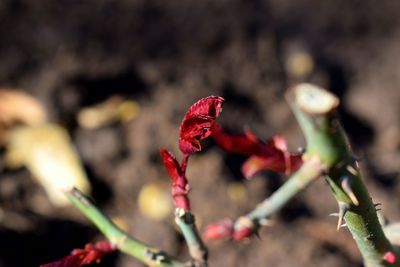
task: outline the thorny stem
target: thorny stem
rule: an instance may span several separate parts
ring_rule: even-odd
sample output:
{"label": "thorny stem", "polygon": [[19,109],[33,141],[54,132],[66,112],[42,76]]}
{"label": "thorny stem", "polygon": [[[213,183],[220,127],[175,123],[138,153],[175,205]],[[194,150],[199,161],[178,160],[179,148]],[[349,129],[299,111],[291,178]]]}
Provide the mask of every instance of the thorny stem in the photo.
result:
{"label": "thorny stem", "polygon": [[76,188],[66,191],[66,194],[71,203],[81,211],[106,237],[114,245],[121,251],[134,257],[144,263],[152,267],[154,266],[165,267],[185,267],[190,266],[174,259],[165,253],[149,246],[131,237],[125,232],[119,228],[95,206],[89,198]]}
{"label": "thorny stem", "polygon": [[[322,168],[326,169],[325,177],[333,192],[339,206],[339,222],[344,219],[360,250],[366,266],[371,267],[394,266],[400,266],[400,255],[393,247],[385,236],[377,216],[376,209],[366,188],[361,180],[360,171],[346,136],[336,116],[335,111],[339,103],[337,97],[321,88],[308,84],[300,84],[288,92],[287,98],[305,135],[307,146],[306,158],[318,157]],[[393,264],[385,260],[387,253],[393,254],[396,259]]]}

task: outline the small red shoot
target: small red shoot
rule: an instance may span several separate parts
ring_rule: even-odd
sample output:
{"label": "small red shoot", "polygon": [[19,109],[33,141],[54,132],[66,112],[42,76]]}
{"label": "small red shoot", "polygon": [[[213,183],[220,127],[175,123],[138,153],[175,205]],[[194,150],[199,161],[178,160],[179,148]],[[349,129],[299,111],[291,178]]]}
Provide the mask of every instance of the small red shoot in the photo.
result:
{"label": "small red shoot", "polygon": [[201,150],[200,140],[208,137],[211,133],[211,129],[216,119],[222,111],[222,104],[224,100],[222,97],[213,96],[209,96],[202,99],[198,101],[190,107],[185,116],[181,124],[180,128],[179,147],[181,151],[184,155],[189,155],[193,153],[197,152]]}
{"label": "small red shoot", "polygon": [[230,219],[226,219],[215,222],[208,225],[202,234],[202,238],[206,241],[214,240],[218,240],[228,238],[238,241],[246,239],[252,236],[254,232],[252,225],[246,225],[240,224],[240,227],[237,229],[234,222]]}
{"label": "small red shoot", "polygon": [[215,222],[207,226],[202,235],[202,237],[205,241],[212,240],[217,240],[227,238],[232,238],[234,229],[234,224],[232,220],[230,219],[223,219],[225,220]]}
{"label": "small red shoot", "polygon": [[160,153],[163,159],[164,164],[171,179],[172,183],[172,189],[171,189],[175,207],[184,209],[186,211],[190,211],[190,202],[188,196],[187,196],[190,190],[189,187],[188,182],[185,175],[185,169],[184,171],[172,153],[164,149],[160,149]]}
{"label": "small red shoot", "polygon": [[93,263],[99,263],[104,255],[112,253],[116,249],[114,245],[107,241],[102,241],[95,244],[89,244],[91,243],[85,245],[84,249],[74,249],[69,256],[57,261],[50,263],[39,266],[41,267],[79,267]]}
{"label": "small red shoot", "polygon": [[234,231],[233,236],[233,240],[238,241],[244,240],[249,238],[254,235],[254,231],[253,229],[248,227],[245,227]]}

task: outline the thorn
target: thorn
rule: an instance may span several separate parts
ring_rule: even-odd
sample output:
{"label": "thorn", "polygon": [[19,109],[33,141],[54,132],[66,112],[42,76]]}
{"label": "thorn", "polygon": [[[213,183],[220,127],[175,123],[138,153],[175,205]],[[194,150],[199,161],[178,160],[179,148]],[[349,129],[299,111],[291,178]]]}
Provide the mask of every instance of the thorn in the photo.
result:
{"label": "thorn", "polygon": [[375,203],[373,204],[374,206],[376,211],[381,211],[382,210],[379,206],[383,205],[381,204],[383,203]]}
{"label": "thorn", "polygon": [[349,209],[349,204],[344,202],[338,202],[339,206],[338,220],[337,227],[337,231],[339,231],[339,230],[342,225],[343,220],[346,213]]}
{"label": "thorn", "polygon": [[336,217],[340,216],[339,215],[339,213],[330,213],[329,216]]}
{"label": "thorn", "polygon": [[346,166],[347,172],[348,170],[351,174],[355,176],[359,174],[358,173],[356,169],[352,166],[351,165],[348,165]]}
{"label": "thorn", "polygon": [[347,195],[350,199],[354,205],[358,206],[359,204],[359,202],[353,191],[352,191],[350,178],[348,176],[344,176],[341,181],[341,185],[343,190]]}
{"label": "thorn", "polygon": [[341,228],[347,227],[347,223],[342,223],[344,224],[340,225],[340,229]]}
{"label": "thorn", "polygon": [[254,231],[253,234],[253,235],[259,239],[260,241],[261,239],[261,237],[258,231]]}

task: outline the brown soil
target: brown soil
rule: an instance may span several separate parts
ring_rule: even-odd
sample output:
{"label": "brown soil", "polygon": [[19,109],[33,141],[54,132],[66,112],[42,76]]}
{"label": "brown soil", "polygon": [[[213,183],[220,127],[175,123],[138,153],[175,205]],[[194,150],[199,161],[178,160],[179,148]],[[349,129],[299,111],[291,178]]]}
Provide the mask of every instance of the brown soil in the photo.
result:
{"label": "brown soil", "polygon": [[[158,155],[158,148],[165,147],[177,153],[178,128],[186,110],[193,102],[206,95],[222,95],[226,100],[220,123],[231,131],[240,132],[247,127],[264,139],[276,133],[286,135],[293,150],[304,142],[283,96],[285,89],[296,81],[284,68],[284,61],[299,49],[306,51],[314,58],[314,70],[307,80],[329,88],[342,99],[341,116],[362,162],[364,177],[375,202],[380,202],[384,213],[390,220],[399,220],[400,168],[400,32],[399,1],[318,1],[314,0],[228,1],[219,0],[189,1],[124,0],[118,1],[55,1],[5,0],[0,3],[0,81],[2,86],[23,88],[45,104],[52,120],[67,127],[79,151],[94,187],[93,197],[105,212],[126,222],[132,235],[183,259],[188,258],[185,245],[173,224],[172,216],[161,222],[152,221],[141,214],[137,205],[137,196],[145,182],[168,178]],[[335,219],[327,214],[337,211],[337,207],[325,183],[322,179],[297,197],[274,217],[274,226],[260,230],[260,237],[245,243],[210,242],[210,266],[316,266],[362,266],[359,254],[347,230],[335,231]],[[74,208],[56,209],[50,205],[42,188],[34,182],[26,169],[11,171],[3,168],[0,179],[0,266],[37,266],[65,256],[74,248],[102,237]],[[224,154],[211,142],[205,141],[203,151],[191,159],[188,170],[193,208],[202,226],[216,219],[227,217],[234,218],[248,211],[277,188],[286,178],[270,173],[263,173],[251,181],[244,181],[239,171],[243,158]],[[137,101],[142,109],[138,118],[125,125],[115,124],[94,130],[82,129],[76,122],[76,115],[81,108],[105,100],[115,93]],[[239,181],[249,190],[248,200],[238,205],[228,200],[226,190],[228,182]],[[121,254],[106,257],[99,266],[144,266],[133,259]]]}

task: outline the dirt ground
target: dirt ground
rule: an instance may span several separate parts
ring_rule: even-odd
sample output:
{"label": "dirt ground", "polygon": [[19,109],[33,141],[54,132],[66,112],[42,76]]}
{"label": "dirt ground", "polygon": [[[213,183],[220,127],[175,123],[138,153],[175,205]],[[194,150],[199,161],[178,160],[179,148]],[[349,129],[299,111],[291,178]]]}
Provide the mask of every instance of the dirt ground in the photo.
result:
{"label": "dirt ground", "polygon": [[[361,160],[365,181],[375,202],[382,202],[382,211],[391,220],[400,220],[400,73],[400,1],[351,0],[323,1],[310,0],[230,1],[225,0],[181,1],[132,0],[110,1],[58,1],[2,0],[0,4],[0,86],[21,88],[39,99],[47,108],[52,121],[64,125],[71,135],[93,185],[93,197],[105,213],[122,221],[134,237],[165,250],[181,259],[188,259],[186,247],[174,225],[172,215],[161,221],[154,221],[143,215],[138,208],[137,199],[142,186],[150,181],[169,180],[157,151],[164,147],[177,153],[178,128],[187,108],[199,98],[209,95],[220,95],[226,99],[220,121],[225,128],[238,133],[250,128],[264,140],[277,132],[287,137],[293,150],[305,143],[283,96],[286,88],[298,81],[310,81],[330,89],[342,99],[340,115]],[[261,229],[259,238],[244,243],[210,242],[210,266],[280,266],[335,267],[362,266],[359,254],[348,231],[344,228],[337,234],[335,218],[327,216],[338,209],[325,183],[322,179],[314,184],[273,217],[274,226]],[[97,230],[73,207],[53,208],[43,190],[32,178],[26,169],[8,170],[0,160],[0,267],[37,266],[63,257],[76,247],[101,238]],[[239,171],[244,158],[225,154],[209,141],[205,141],[203,152],[191,158],[188,169],[193,209],[202,227],[209,222],[226,217],[234,218],[251,210],[256,204],[276,190],[286,178],[269,172],[259,175],[251,181],[245,181]],[[115,94],[137,101],[141,108],[137,118],[126,124],[117,123],[91,130],[79,126],[75,117],[82,108],[105,100]],[[306,77],[294,77],[287,67],[288,60],[301,50],[312,58],[313,68]],[[143,265],[132,258],[116,253],[105,258],[99,266],[135,267]],[[227,186],[234,181],[241,183],[248,192],[245,201],[237,202],[229,200]]]}

